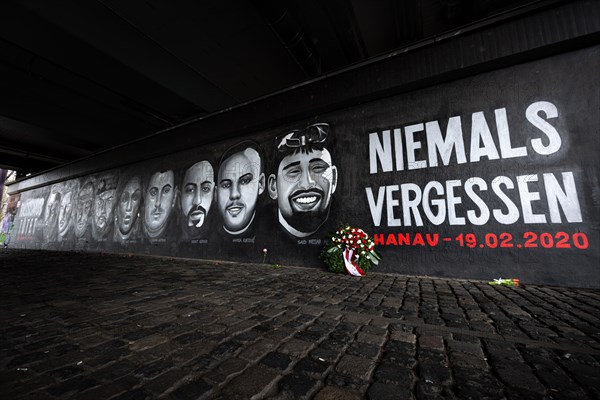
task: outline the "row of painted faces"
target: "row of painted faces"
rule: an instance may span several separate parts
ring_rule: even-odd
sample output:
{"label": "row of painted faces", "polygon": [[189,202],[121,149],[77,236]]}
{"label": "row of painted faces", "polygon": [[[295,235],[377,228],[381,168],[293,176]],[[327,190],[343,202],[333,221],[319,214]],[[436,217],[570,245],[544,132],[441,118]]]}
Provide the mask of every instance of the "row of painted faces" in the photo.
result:
{"label": "row of painted faces", "polygon": [[54,185],[46,205],[46,226],[51,227],[56,219],[58,236],[64,237],[73,225],[76,237],[83,237],[90,224],[93,239],[105,238],[114,219],[114,239],[127,240],[138,235],[140,228],[149,239],[163,237],[173,214],[179,213],[177,220],[185,235],[190,238],[207,237],[214,225],[207,223],[215,207],[219,218],[214,221],[224,234],[233,236],[250,234],[256,221],[258,199],[266,190],[277,206],[278,221],[282,228],[294,237],[302,238],[314,234],[328,218],[332,195],[336,190],[338,173],[325,142],[329,126],[325,124],[314,124],[303,130],[295,130],[276,140],[277,147],[274,173],[267,177],[264,172],[264,160],[261,148],[254,142],[244,141],[228,149],[221,158],[217,173],[209,161],[203,160],[195,163],[185,170],[179,183],[173,170],[157,171],[151,175],[146,185],[138,175],[122,176],[118,185],[119,177],[108,175],[84,181],[79,189],[74,181]]}

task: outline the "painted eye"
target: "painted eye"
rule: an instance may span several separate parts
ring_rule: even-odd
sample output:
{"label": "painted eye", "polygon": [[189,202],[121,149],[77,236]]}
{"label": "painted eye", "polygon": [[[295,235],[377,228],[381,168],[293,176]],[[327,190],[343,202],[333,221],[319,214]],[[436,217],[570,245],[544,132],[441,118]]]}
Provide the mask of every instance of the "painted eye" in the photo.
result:
{"label": "painted eye", "polygon": [[229,189],[231,186],[231,181],[227,180],[228,181],[222,181],[220,185],[221,187],[221,188],[225,189]]}
{"label": "painted eye", "polygon": [[194,185],[187,185],[185,189],[185,192],[188,194],[193,194],[196,190],[196,186]]}
{"label": "painted eye", "polygon": [[327,167],[323,165],[317,165],[313,167],[312,170],[315,173],[320,174],[324,173],[327,169]]}
{"label": "painted eye", "polygon": [[152,187],[154,188],[151,188],[149,192],[151,197],[156,197],[158,193],[158,189],[156,187]]}
{"label": "painted eye", "polygon": [[286,176],[293,179],[293,178],[297,178],[301,174],[301,170],[298,168],[291,168],[293,169],[289,169],[286,173]]}
{"label": "painted eye", "polygon": [[252,176],[243,176],[240,180],[240,182],[242,185],[246,185],[252,182]]}
{"label": "painted eye", "polygon": [[163,191],[162,189],[163,194],[167,194],[171,191],[171,187],[170,186],[167,186],[163,187]]}
{"label": "painted eye", "polygon": [[210,192],[211,189],[211,185],[209,184],[203,184],[201,187],[202,192],[206,193]]}

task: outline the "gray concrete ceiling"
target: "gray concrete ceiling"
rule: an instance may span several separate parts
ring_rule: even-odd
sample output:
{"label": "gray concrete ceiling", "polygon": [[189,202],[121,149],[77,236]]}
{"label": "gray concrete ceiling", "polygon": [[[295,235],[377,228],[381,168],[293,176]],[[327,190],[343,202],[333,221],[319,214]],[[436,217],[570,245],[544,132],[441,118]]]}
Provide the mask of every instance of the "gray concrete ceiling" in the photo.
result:
{"label": "gray concrete ceiling", "polygon": [[16,169],[23,173],[41,171],[150,134],[200,116],[242,103],[483,18],[531,1],[463,0],[289,0],[179,0],[3,0],[0,4],[0,168]]}

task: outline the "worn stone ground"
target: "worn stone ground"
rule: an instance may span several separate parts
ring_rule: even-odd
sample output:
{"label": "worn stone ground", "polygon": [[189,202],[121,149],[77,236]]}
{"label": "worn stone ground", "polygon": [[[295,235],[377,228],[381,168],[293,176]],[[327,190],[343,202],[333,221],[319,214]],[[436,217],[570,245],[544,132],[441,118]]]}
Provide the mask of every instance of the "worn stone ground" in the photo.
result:
{"label": "worn stone ground", "polygon": [[1,398],[154,399],[194,399],[201,398],[242,399],[258,398],[371,399],[600,399],[600,291],[527,285],[518,288],[494,287],[478,281],[436,279],[373,273],[363,279],[337,275],[316,269],[237,264],[153,257],[12,250],[1,250],[0,255],[0,338],[0,394]]}

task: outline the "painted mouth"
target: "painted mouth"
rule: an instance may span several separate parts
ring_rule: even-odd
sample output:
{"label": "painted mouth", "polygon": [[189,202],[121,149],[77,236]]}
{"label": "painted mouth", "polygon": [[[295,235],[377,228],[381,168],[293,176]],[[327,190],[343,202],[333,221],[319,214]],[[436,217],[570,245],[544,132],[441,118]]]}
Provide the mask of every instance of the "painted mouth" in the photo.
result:
{"label": "painted mouth", "polygon": [[304,191],[296,194],[291,197],[291,203],[300,211],[309,211],[316,207],[320,202],[322,198],[322,194],[318,192],[314,191]]}
{"label": "painted mouth", "polygon": [[237,205],[233,205],[226,208],[227,212],[233,217],[237,217],[242,211],[244,207],[245,206]]}
{"label": "painted mouth", "polygon": [[162,214],[162,212],[158,211],[156,211],[151,214],[155,221],[156,220],[157,220],[161,218]]}
{"label": "painted mouth", "polygon": [[188,226],[193,226],[197,228],[199,228],[203,225],[205,218],[205,212],[200,210],[191,213],[189,216]]}
{"label": "painted mouth", "polygon": [[130,217],[132,216],[127,215],[123,218],[123,222],[126,224],[129,224],[130,223],[132,218]]}

